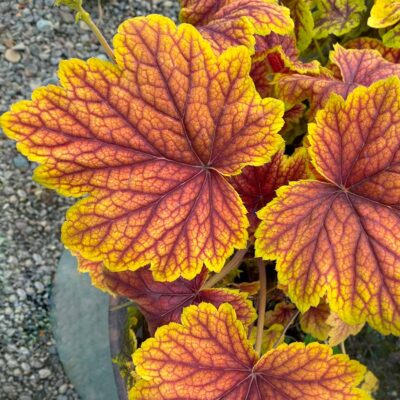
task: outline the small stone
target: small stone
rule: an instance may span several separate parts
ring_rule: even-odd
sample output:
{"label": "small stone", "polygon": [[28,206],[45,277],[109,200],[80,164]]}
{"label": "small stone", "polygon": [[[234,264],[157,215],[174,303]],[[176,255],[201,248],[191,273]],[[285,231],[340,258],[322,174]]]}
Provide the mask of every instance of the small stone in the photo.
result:
{"label": "small stone", "polygon": [[26,394],[22,394],[19,398],[19,400],[32,400],[32,397],[31,396]]}
{"label": "small stone", "polygon": [[13,163],[17,169],[18,169],[21,171],[25,171],[29,168],[29,164],[26,158],[21,155],[17,155],[17,156],[13,158]]}
{"label": "small stone", "polygon": [[68,400],[68,397],[63,395],[58,395],[56,399],[57,400]]}
{"label": "small stone", "polygon": [[32,255],[32,257],[35,263],[38,264],[39,264],[43,263],[43,259],[40,255],[35,253],[35,254]]}
{"label": "small stone", "polygon": [[3,384],[2,390],[3,390],[5,394],[10,395],[10,396],[15,394],[16,392],[16,391],[13,385],[9,384],[5,384],[4,386]]}
{"label": "small stone", "polygon": [[27,222],[26,224],[25,220],[16,220],[15,222],[15,226],[18,230],[23,231],[25,231],[27,227]]}
{"label": "small stone", "polygon": [[51,371],[49,369],[45,368],[39,370],[39,375],[40,379],[46,379],[50,377],[51,375]]}
{"label": "small stone", "polygon": [[14,50],[19,51],[25,51],[26,49],[26,47],[24,43],[19,43],[15,45],[11,48]]}
{"label": "small stone", "polygon": [[22,200],[23,200],[27,198],[27,194],[24,190],[20,189],[18,189],[17,192],[18,197]]}
{"label": "small stone", "polygon": [[62,384],[59,388],[59,392],[60,394],[64,394],[66,393],[68,389],[68,385],[66,384]]}
{"label": "small stone", "polygon": [[38,281],[37,280],[34,284],[35,287],[38,293],[42,293],[44,291],[44,287],[42,283]]}
{"label": "small stone", "polygon": [[39,19],[36,24],[37,29],[41,32],[51,32],[53,29],[53,25],[51,21],[44,19]]}
{"label": "small stone", "polygon": [[26,299],[26,293],[23,289],[19,288],[16,291],[17,294],[20,300],[23,301]]}
{"label": "small stone", "polygon": [[35,359],[31,361],[31,366],[34,368],[38,369],[42,367],[43,365],[44,364],[40,361]]}
{"label": "small stone", "polygon": [[23,362],[22,364],[21,362],[21,367],[24,373],[25,374],[29,374],[31,371],[31,366],[30,368],[29,364]]}
{"label": "small stone", "polygon": [[17,51],[13,49],[7,49],[5,52],[5,56],[6,60],[12,63],[18,63],[21,59],[21,54]]}

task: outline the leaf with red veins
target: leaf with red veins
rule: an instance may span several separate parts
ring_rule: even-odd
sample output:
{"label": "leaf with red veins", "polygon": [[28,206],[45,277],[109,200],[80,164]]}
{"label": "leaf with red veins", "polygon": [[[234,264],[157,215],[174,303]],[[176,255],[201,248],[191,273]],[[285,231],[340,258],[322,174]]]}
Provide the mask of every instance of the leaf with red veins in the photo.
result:
{"label": "leaf with red veins", "polygon": [[208,302],[218,306],[223,303],[230,303],[234,308],[238,318],[246,326],[250,325],[256,318],[256,312],[251,302],[248,298],[248,293],[233,289],[219,288],[202,289],[209,273],[205,268],[191,281],[181,278],[171,282],[158,282],[154,280],[151,271],[147,268],[142,268],[136,271],[113,272],[106,269],[101,262],[93,262],[78,256],[80,272],[88,272],[94,286],[113,295],[125,297],[133,301],[145,317],[151,334],[153,334],[157,328],[170,322],[179,322],[184,307],[203,302]]}
{"label": "leaf with red veins", "polygon": [[230,182],[241,197],[249,213],[250,229],[253,230],[258,226],[259,221],[256,215],[257,212],[275,197],[275,192],[280,186],[285,185],[290,181],[308,178],[308,171],[307,167],[308,161],[307,150],[304,148],[298,148],[292,156],[285,155],[283,146],[274,156],[270,162],[260,167],[247,167],[243,169],[242,173],[231,177]]}
{"label": "leaf with red veins", "polygon": [[286,326],[294,316],[296,314],[297,310],[293,304],[282,301],[275,305],[274,310],[270,310],[266,312],[265,317],[264,326],[269,327],[275,324]]}
{"label": "leaf with red veins", "polygon": [[314,24],[315,24],[313,36],[317,39],[325,38],[331,34],[338,36],[341,36],[349,32],[353,29],[360,25],[362,19],[363,13],[366,9],[364,0],[316,0],[317,11],[313,12]]}
{"label": "leaf with red veins", "polygon": [[311,335],[317,339],[323,341],[328,338],[328,334],[331,328],[328,324],[327,320],[330,314],[330,310],[329,306],[326,302],[322,300],[320,304],[316,307],[312,307],[304,313],[299,317],[301,329],[306,333]]}
{"label": "leaf with red veins", "polygon": [[391,48],[386,46],[383,42],[377,39],[368,37],[361,37],[352,40],[346,43],[344,47],[351,49],[364,49],[377,50],[382,56],[384,58],[388,61],[394,63],[400,63],[400,49]]}
{"label": "leaf with red veins", "polygon": [[292,35],[279,35],[275,33],[272,33],[267,36],[256,36],[256,53],[253,58],[253,62],[260,62],[266,59],[270,62],[272,69],[275,73],[280,72],[287,72],[310,73],[318,74],[320,70],[320,65],[318,61],[312,61],[308,63],[305,63],[300,60],[300,55],[296,45],[296,38]]}
{"label": "leaf with red veins", "polygon": [[277,92],[277,96],[289,104],[293,105],[304,100],[309,99],[311,116],[314,116],[317,110],[323,108],[332,93],[340,94],[345,99],[357,86],[369,86],[374,82],[394,75],[400,77],[400,65],[394,64],[386,60],[376,50],[361,50],[345,49],[337,44],[334,48],[330,55],[330,61],[340,69],[341,77],[337,77],[330,71],[324,68],[319,76],[294,74],[290,75],[286,74],[281,74],[276,77]]}
{"label": "leaf with red veins", "polygon": [[316,123],[309,125],[309,150],[313,164],[326,181],[304,180],[279,188],[277,197],[258,213],[261,222],[256,233],[256,256],[277,260],[278,281],[288,286],[288,295],[302,313],[319,304],[321,298],[326,295],[330,308],[347,323],[352,325],[367,322],[383,334],[400,334],[400,207],[400,108],[400,80],[393,77],[375,83],[368,88],[361,87],[354,90],[345,100],[339,96],[332,96],[324,108],[317,114]]}
{"label": "leaf with red veins", "polygon": [[288,35],[279,35],[272,33],[266,37],[256,36],[256,53],[252,58],[252,68],[250,74],[256,86],[257,90],[262,97],[275,96],[275,84],[273,80],[275,73],[279,72],[284,73],[294,72],[301,73],[309,73],[318,74],[320,70],[320,65],[316,60],[308,63],[303,63],[299,58],[299,53],[296,47],[295,37]]}
{"label": "leaf with red veins", "polygon": [[273,0],[224,0],[220,1],[208,0],[181,0],[181,6],[180,19],[197,27],[201,33],[210,43],[216,53],[219,53],[232,46],[245,45],[253,54],[255,41],[254,34],[267,35],[272,32],[280,34],[286,34],[291,32],[293,28],[293,22],[290,17],[290,13],[288,9],[278,4]]}
{"label": "leaf with red veins", "polygon": [[243,282],[236,284],[233,285],[236,286],[237,286],[240,291],[248,293],[251,296],[257,295],[260,289],[260,282],[258,281],[254,281],[252,282]]}
{"label": "leaf with red veins", "polygon": [[[264,330],[262,336],[261,355],[272,349],[278,345],[283,343],[285,338],[284,334],[284,326],[279,324],[272,324],[269,328]],[[254,347],[256,340],[257,332],[257,328],[253,327],[249,336],[249,340]]]}
{"label": "leaf with red veins", "polygon": [[173,323],[158,329],[154,337],[145,341],[140,349],[134,353],[133,358],[137,373],[141,378],[130,391],[130,399],[141,400],[243,400],[297,400],[304,399],[367,400],[371,399],[367,391],[357,388],[366,373],[366,368],[356,361],[350,361],[347,355],[333,355],[330,346],[313,343],[306,346],[302,343],[283,344],[265,354],[260,359],[247,338],[247,331],[236,317],[233,308],[228,304],[223,304],[217,310],[212,304],[203,303],[188,307],[183,311],[181,324]]}
{"label": "leaf with red veins", "polygon": [[282,0],[282,4],[286,6],[290,9],[291,16],[294,21],[294,30],[297,40],[297,46],[300,51],[305,50],[310,44],[312,40],[313,34],[314,22],[310,6],[307,0]]}
{"label": "leaf with red veins", "polygon": [[248,222],[241,199],[223,176],[239,173],[245,165],[261,165],[270,160],[283,141],[277,133],[283,125],[283,104],[277,100],[260,98],[249,75],[252,60],[244,47],[232,48],[217,57],[206,40],[191,25],[183,24],[178,27],[168,18],[154,15],[129,20],[121,25],[114,41],[117,66],[97,59],[64,61],[60,68],[61,87],[51,86],[35,90],[32,101],[18,103],[0,119],[7,135],[17,140],[19,150],[32,160],[43,164],[34,172],[37,181],[66,195],[84,197],[69,210],[62,231],[63,242],[73,252],[93,261],[103,261],[108,269],[116,271],[134,270],[150,264],[154,279],[170,282],[180,277],[192,279],[205,267],[218,272],[233,251],[246,246]]}
{"label": "leaf with red veins", "polygon": [[365,324],[364,323],[352,325],[346,323],[342,320],[339,317],[336,313],[331,313],[327,319],[326,322],[330,328],[328,332],[328,336],[329,338],[328,343],[331,347],[336,346],[341,343],[345,341],[348,337],[352,335],[357,335],[361,331]]}

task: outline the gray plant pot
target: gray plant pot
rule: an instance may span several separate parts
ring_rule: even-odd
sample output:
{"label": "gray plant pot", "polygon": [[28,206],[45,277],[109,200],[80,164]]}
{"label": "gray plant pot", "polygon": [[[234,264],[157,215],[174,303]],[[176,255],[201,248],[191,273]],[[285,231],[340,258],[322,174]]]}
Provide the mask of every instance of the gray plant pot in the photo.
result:
{"label": "gray plant pot", "polygon": [[60,359],[68,376],[82,400],[127,400],[127,394],[124,382],[121,377],[117,366],[112,363],[112,358],[120,352],[125,315],[125,309],[110,312],[110,307],[114,307],[121,300],[112,298],[92,286],[88,274],[78,274],[76,260],[69,252],[65,251],[60,260],[54,281],[52,292],[52,307],[51,314],[53,330]]}

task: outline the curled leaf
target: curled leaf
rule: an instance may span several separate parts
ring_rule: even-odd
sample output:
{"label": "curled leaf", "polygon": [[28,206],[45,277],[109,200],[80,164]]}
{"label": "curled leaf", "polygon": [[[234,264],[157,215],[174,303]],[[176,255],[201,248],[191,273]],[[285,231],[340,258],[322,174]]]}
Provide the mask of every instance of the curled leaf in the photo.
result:
{"label": "curled leaf", "polygon": [[288,295],[302,312],[319,303],[326,293],[330,308],[349,324],[359,324],[367,321],[370,325],[384,334],[400,334],[400,271],[397,267],[400,260],[400,135],[400,82],[398,78],[390,78],[375,83],[368,88],[358,88],[349,95],[346,101],[340,96],[332,96],[325,108],[317,114],[316,123],[309,126],[309,137],[312,162],[325,181],[310,180],[293,183],[278,190],[278,196],[258,213],[261,223],[256,233],[256,256],[277,260],[278,280],[288,287]]}
{"label": "curled leaf", "polygon": [[293,22],[290,17],[290,13],[288,9],[280,5],[274,0],[229,0],[225,1],[203,0],[181,0],[180,20],[195,25],[201,33],[211,44],[214,50],[218,53],[232,46],[245,45],[253,54],[255,42],[254,35],[267,35],[272,32],[280,34],[290,33],[293,28]]}
{"label": "curled leaf", "polygon": [[172,323],[158,329],[154,338],[147,340],[133,356],[137,372],[142,378],[133,388],[130,393],[130,399],[141,400],[170,400],[183,399],[187,400],[246,399],[263,400],[267,399],[284,400],[310,399],[315,398],[322,399],[333,398],[337,400],[365,400],[370,398],[366,391],[356,388],[367,370],[356,361],[350,361],[346,355],[332,355],[331,347],[315,343],[306,346],[302,343],[284,344],[268,352],[259,359],[247,338],[247,333],[242,324],[236,318],[233,308],[225,303],[217,309],[208,303],[203,303],[198,306],[192,306],[185,309],[182,316],[182,324]]}
{"label": "curled leaf", "polygon": [[93,285],[111,294],[125,297],[131,300],[137,305],[147,321],[150,333],[153,334],[157,328],[170,322],[179,322],[184,307],[203,302],[208,302],[217,306],[223,303],[228,303],[233,306],[238,318],[246,326],[250,325],[256,318],[256,312],[251,302],[248,298],[248,293],[233,289],[219,288],[212,288],[206,289],[202,288],[208,276],[207,270],[203,269],[200,274],[190,281],[182,278],[177,279],[173,282],[158,282],[154,280],[150,270],[146,268],[142,268],[136,271],[113,272],[108,270],[101,264],[78,257],[79,263],[79,271],[88,272],[92,280]]}
{"label": "curled leaf", "polygon": [[361,37],[350,41],[345,44],[345,48],[360,49],[364,49],[377,50],[381,54],[383,58],[393,63],[400,63],[400,49],[396,49],[388,47],[378,39],[367,37]]}
{"label": "curled leaf", "polygon": [[375,50],[361,50],[345,49],[339,45],[335,45],[334,50],[330,55],[330,61],[340,69],[340,77],[335,76],[331,71],[324,69],[320,75],[283,74],[277,77],[277,91],[278,97],[290,104],[295,104],[306,99],[310,99],[310,108],[311,116],[313,116],[317,110],[324,106],[332,93],[340,94],[345,99],[357,86],[369,86],[375,81],[395,75],[400,77],[400,65],[392,63],[386,60]]}
{"label": "curled leaf", "polygon": [[296,307],[291,303],[284,302],[280,302],[275,305],[274,309],[266,312],[265,317],[264,323],[266,327],[270,327],[276,324],[286,326],[291,320],[297,312]]}
{"label": "curled leaf", "polygon": [[181,276],[187,279],[194,278],[204,266],[218,272],[235,249],[246,247],[248,223],[242,201],[223,175],[238,174],[245,165],[261,165],[269,161],[283,140],[277,134],[283,124],[283,104],[277,100],[260,98],[249,75],[251,60],[245,47],[232,48],[216,58],[208,43],[191,25],[183,24],[178,27],[168,18],[154,15],[129,20],[121,25],[114,41],[116,65],[96,59],[86,62],[75,60],[62,62],[59,73],[62,87],[49,86],[35,90],[32,101],[19,102],[1,118],[1,124],[8,136],[18,141],[18,149],[32,160],[44,164],[36,169],[35,180],[68,196],[86,196],[69,210],[62,231],[63,241],[68,248],[92,261],[103,261],[108,269],[116,271],[137,269],[149,264],[156,280],[171,281]]}
{"label": "curled leaf", "polygon": [[348,324],[341,319],[339,317],[336,313],[331,313],[326,321],[326,322],[330,328],[328,334],[329,339],[328,344],[332,347],[336,346],[341,343],[345,341],[348,337],[352,335],[357,335],[361,331],[365,324],[363,323],[352,325]]}
{"label": "curled leaf", "polygon": [[400,4],[398,1],[388,0],[376,0],[371,10],[370,16],[368,20],[368,25],[374,28],[389,28],[382,36],[384,44],[391,47],[400,48]]}
{"label": "curled leaf", "polygon": [[[279,324],[273,324],[268,328],[263,331],[262,340],[261,351],[261,355],[272,349],[278,345],[283,343],[285,338],[284,333],[283,335],[284,330],[284,326]],[[256,340],[257,329],[258,328],[254,327],[251,332],[249,340],[254,347]]]}
{"label": "curled leaf", "polygon": [[299,317],[301,329],[306,333],[311,335],[318,340],[323,341],[328,338],[328,334],[331,328],[328,324],[327,320],[330,314],[330,310],[329,306],[323,299],[317,307],[311,307],[304,313]]}
{"label": "curled leaf", "polygon": [[307,171],[308,157],[306,148],[300,148],[291,156],[284,155],[284,148],[282,147],[273,157],[271,162],[259,167],[245,167],[240,175],[237,175],[230,178],[231,183],[241,197],[249,213],[250,227],[253,231],[258,225],[259,221],[256,215],[257,212],[275,197],[275,191],[281,186],[290,182],[308,177]]}

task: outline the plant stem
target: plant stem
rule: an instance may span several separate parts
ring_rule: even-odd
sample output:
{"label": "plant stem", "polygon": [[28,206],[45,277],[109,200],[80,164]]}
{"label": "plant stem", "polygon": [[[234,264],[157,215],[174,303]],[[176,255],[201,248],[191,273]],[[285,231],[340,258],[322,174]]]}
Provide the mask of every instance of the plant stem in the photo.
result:
{"label": "plant stem", "polygon": [[345,343],[344,341],[340,343],[341,350],[343,354],[346,354]]}
{"label": "plant stem", "polygon": [[258,268],[259,273],[260,287],[258,305],[258,315],[257,326],[255,347],[255,351],[260,355],[261,354],[262,340],[264,328],[265,314],[267,295],[266,263],[262,259],[257,259],[256,261]]}
{"label": "plant stem", "polygon": [[233,270],[238,267],[246,254],[249,246],[248,246],[244,249],[238,250],[232,258],[222,269],[219,273],[217,273],[207,280],[203,286],[204,289],[211,288],[221,280]]}
{"label": "plant stem", "polygon": [[133,302],[132,301],[129,301],[122,303],[115,306],[110,309],[110,311],[114,312],[115,311],[122,309],[129,306],[133,304]]}
{"label": "plant stem", "polygon": [[281,340],[285,335],[288,329],[292,324],[295,320],[299,314],[301,312],[297,311],[286,325],[283,331],[279,337],[276,341],[273,346],[273,348],[276,348],[280,342]]}
{"label": "plant stem", "polygon": [[316,48],[320,58],[322,64],[325,64],[326,60],[325,61],[325,57],[317,40],[315,39],[313,39],[313,42]]}
{"label": "plant stem", "polygon": [[104,36],[99,29],[90,16],[90,14],[86,11],[84,9],[80,4],[79,6],[79,13],[80,17],[89,27],[95,35],[110,59],[114,62],[115,60],[114,53]]}

